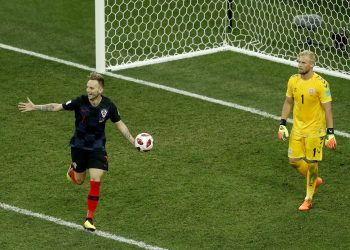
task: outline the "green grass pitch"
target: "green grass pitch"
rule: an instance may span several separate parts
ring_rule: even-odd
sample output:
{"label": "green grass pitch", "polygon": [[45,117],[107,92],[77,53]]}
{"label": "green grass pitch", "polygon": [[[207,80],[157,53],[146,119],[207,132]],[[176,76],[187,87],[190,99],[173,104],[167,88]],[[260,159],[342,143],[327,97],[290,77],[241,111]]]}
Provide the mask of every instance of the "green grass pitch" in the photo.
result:
{"label": "green grass pitch", "polygon": [[[335,152],[324,151],[324,158],[319,171],[325,182],[315,197],[314,207],[309,213],[299,213],[297,209],[305,194],[305,181],[287,163],[287,143],[277,141],[278,121],[259,115],[110,77],[106,77],[105,95],[117,102],[123,120],[134,135],[140,132],[150,132],[155,140],[154,150],[146,154],[139,153],[124,139],[109,121],[106,129],[110,171],[103,177],[101,198],[95,217],[97,229],[116,235],[168,249],[300,249],[312,247],[320,249],[348,249],[350,245],[349,153],[350,147],[348,138],[337,136],[338,147]],[[84,221],[88,184],[78,187],[66,182],[65,175],[70,159],[68,142],[73,132],[74,114],[70,112],[48,113],[39,112],[19,113],[17,103],[29,96],[34,103],[63,102],[85,92],[87,71],[11,51],[0,49],[0,87],[2,95],[0,118],[1,165],[0,178],[0,202],[78,224]],[[179,61],[120,71],[119,74],[250,107],[279,116],[289,76],[296,72],[295,68],[229,52],[215,54]],[[94,18],[93,1],[14,1],[1,1],[0,32],[0,43],[22,48],[93,67],[94,63]],[[115,241],[6,210],[0,208],[0,249],[140,249],[135,246]],[[349,134],[349,81],[324,75],[332,88],[335,129]]]}

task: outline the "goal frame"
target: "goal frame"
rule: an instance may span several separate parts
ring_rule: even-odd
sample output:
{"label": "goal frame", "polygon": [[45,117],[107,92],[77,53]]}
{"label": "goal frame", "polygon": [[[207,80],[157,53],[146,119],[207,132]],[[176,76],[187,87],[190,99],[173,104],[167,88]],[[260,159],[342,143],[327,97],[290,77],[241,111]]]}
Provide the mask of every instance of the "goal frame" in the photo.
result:
{"label": "goal frame", "polygon": [[[297,66],[297,62],[290,60],[242,48],[229,45],[227,42],[227,29],[224,27],[223,41],[221,47],[212,48],[191,52],[152,59],[148,59],[144,61],[138,61],[120,65],[110,67],[106,68],[106,41],[105,36],[106,32],[105,27],[105,0],[95,0],[95,36],[96,72],[103,73],[107,71],[114,71],[154,64],[189,58],[225,51],[230,51],[240,53],[259,58],[295,67]],[[321,73],[350,80],[350,71],[349,74],[321,67],[315,66],[314,70]],[[232,22],[232,10],[230,10],[230,4],[232,4],[232,0],[221,0],[225,2],[227,17],[224,24],[227,28]]]}

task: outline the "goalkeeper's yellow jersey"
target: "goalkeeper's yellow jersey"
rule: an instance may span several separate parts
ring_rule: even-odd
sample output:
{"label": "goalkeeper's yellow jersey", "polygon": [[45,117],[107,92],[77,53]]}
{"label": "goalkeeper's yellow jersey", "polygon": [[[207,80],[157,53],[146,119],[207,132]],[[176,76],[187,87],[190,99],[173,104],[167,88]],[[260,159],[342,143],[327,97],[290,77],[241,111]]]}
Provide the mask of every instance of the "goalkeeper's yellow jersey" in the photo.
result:
{"label": "goalkeeper's yellow jersey", "polygon": [[290,77],[286,94],[286,96],[294,99],[293,114],[293,133],[302,137],[318,137],[326,135],[326,126],[325,113],[321,103],[326,103],[332,101],[331,94],[328,82],[316,73],[314,72],[312,77],[307,80],[302,80],[300,74],[296,74]]}

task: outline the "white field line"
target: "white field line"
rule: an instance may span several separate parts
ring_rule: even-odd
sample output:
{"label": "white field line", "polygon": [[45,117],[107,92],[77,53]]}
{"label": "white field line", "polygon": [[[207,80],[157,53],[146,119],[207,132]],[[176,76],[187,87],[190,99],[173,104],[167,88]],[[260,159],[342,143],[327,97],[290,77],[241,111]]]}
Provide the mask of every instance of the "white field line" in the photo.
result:
{"label": "white field line", "polygon": [[[112,73],[110,71],[103,74],[116,78],[150,87],[155,88],[182,95],[225,106],[248,112],[272,119],[279,120],[279,116],[274,115],[269,113],[237,104],[213,98],[178,89],[130,77]],[[34,212],[9,205],[0,202],[0,207],[3,209],[16,212],[25,215],[48,221],[78,230],[84,230],[81,225],[73,223],[57,218]],[[94,68],[79,64],[57,58],[34,52],[18,48],[0,43],[0,48],[40,58],[42,59],[59,63],[84,70],[91,71],[96,70]],[[164,250],[166,249],[155,246],[149,245],[143,242],[129,239],[98,230],[96,230],[93,234],[106,238],[125,243],[137,246],[144,249],[157,250]],[[350,138],[350,134],[340,131],[335,131],[335,133],[346,138]],[[288,119],[288,122],[292,123],[292,119]]]}
{"label": "white field line", "polygon": [[[205,96],[182,90],[142,80],[109,72],[103,74],[119,79],[143,85],[150,87],[155,88],[182,95],[187,96],[198,99],[208,102],[217,104],[229,107],[248,112],[268,118],[271,118],[279,121],[280,117],[260,110],[221,100]],[[96,69],[87,66],[75,63],[57,58],[34,52],[18,48],[0,43],[0,48],[18,52],[43,59],[63,64],[81,69],[89,71],[93,71]],[[348,133],[336,130],[334,134],[350,139],[350,134]],[[292,123],[292,119],[288,119],[288,123]]]}
{"label": "white field line", "polygon": [[[60,225],[64,226],[78,230],[85,231],[82,226],[77,224],[62,220],[62,219],[57,218],[38,213],[33,212],[25,209],[20,208],[3,203],[0,202],[0,208],[11,211],[21,214],[33,217]],[[132,245],[134,245],[141,248],[151,250],[166,250],[166,249],[155,246],[150,245],[145,243],[141,241],[137,241],[130,239],[125,238],[121,236],[114,235],[109,233],[98,230],[96,230],[93,234],[116,241]]]}

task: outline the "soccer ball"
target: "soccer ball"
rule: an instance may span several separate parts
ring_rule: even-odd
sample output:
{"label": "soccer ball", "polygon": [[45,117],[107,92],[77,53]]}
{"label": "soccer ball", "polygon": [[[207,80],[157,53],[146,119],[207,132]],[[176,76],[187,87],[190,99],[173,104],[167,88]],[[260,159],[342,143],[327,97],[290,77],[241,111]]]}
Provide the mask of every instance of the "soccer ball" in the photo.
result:
{"label": "soccer ball", "polygon": [[135,147],[141,151],[146,152],[152,149],[153,145],[153,139],[151,135],[147,133],[141,133],[137,135],[135,139]]}

